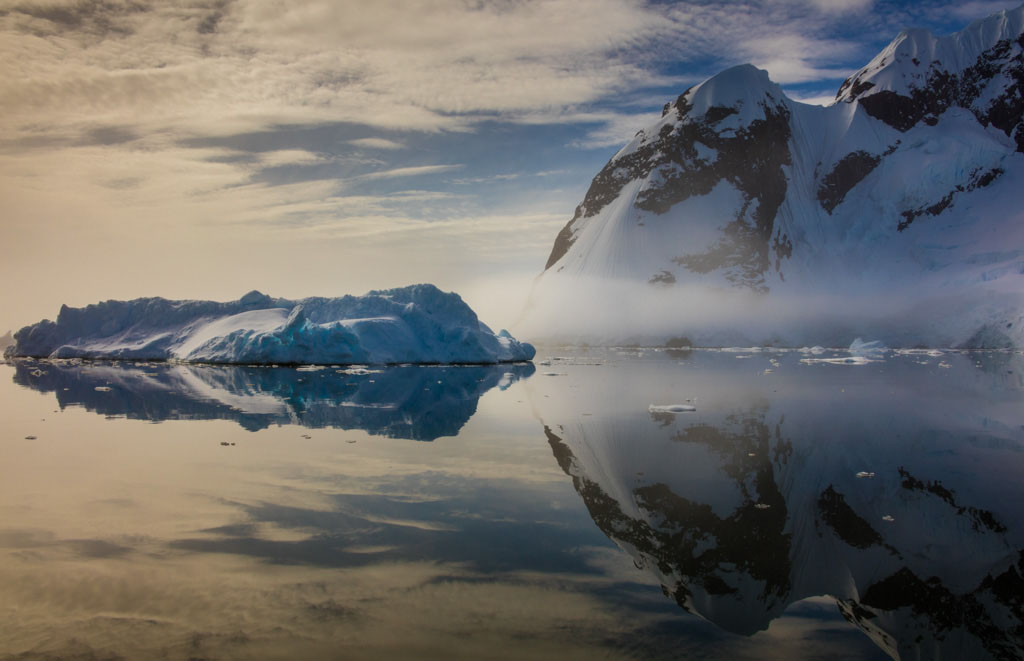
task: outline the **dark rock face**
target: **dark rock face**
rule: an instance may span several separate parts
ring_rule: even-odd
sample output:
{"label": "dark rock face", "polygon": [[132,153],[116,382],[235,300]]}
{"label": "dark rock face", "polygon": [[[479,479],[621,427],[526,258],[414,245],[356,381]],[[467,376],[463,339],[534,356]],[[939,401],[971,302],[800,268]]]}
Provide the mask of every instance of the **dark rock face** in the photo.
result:
{"label": "dark rock face", "polygon": [[824,209],[830,213],[843,201],[847,193],[879,164],[881,157],[869,154],[861,149],[844,156],[829,173],[823,178],[817,194],[818,199]]}
{"label": "dark rock face", "polygon": [[822,518],[842,540],[851,546],[862,549],[883,544],[883,540],[880,534],[872,528],[868,522],[857,514],[846,502],[844,496],[840,493],[836,492],[834,486],[830,485],[819,497],[818,506]]}
{"label": "dark rock face", "polygon": [[953,206],[954,197],[961,193],[969,192],[989,185],[1004,173],[1000,167],[985,171],[977,170],[972,172],[967,183],[958,185],[933,204],[902,211],[900,215],[903,219],[897,224],[897,230],[901,232],[911,225],[917,218],[925,215],[936,216]]}
{"label": "dark rock face", "polygon": [[[850,89],[846,102],[857,101],[869,115],[901,131],[906,131],[923,121],[933,126],[945,111],[955,106],[970,110],[983,126],[994,126],[1015,140],[1018,152],[1024,152],[1024,49],[1024,34],[1015,40],[1003,40],[981,54],[976,63],[958,74],[943,70],[941,61],[932,63],[925,75],[923,83],[910,89],[909,96],[886,90],[865,94],[875,87],[871,82],[860,80],[867,72],[843,83],[837,98]],[[977,103],[986,90],[986,84],[1001,74],[1007,82],[1001,93],[981,107]]]}

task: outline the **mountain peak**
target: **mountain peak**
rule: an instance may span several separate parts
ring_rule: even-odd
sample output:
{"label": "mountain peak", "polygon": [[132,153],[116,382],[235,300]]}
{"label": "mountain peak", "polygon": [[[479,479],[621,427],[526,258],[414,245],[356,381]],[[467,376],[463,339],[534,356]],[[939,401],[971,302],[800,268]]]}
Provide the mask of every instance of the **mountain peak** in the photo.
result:
{"label": "mountain peak", "polygon": [[674,104],[680,119],[687,123],[698,122],[717,125],[729,118],[727,125],[738,127],[745,126],[758,119],[765,119],[765,107],[775,109],[784,102],[785,96],[780,87],[770,79],[767,71],[759,69],[750,64],[742,64],[725,70],[684,92]]}
{"label": "mountain peak", "polygon": [[926,29],[907,29],[900,32],[894,40],[864,67],[844,82],[837,95],[837,101],[849,102],[882,93],[890,92],[906,96],[911,95],[914,90],[944,84],[949,76],[963,77],[965,73],[972,77],[977,75],[970,70],[978,67],[979,63],[992,64],[1020,54],[1024,29],[1024,4],[1015,9],[1000,11],[986,18],[975,21],[960,31],[946,36],[936,37]]}

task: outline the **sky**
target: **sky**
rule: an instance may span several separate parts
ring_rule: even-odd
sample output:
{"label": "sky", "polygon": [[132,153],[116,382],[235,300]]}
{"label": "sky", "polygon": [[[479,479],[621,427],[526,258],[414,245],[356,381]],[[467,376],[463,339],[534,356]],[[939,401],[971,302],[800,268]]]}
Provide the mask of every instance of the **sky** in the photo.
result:
{"label": "sky", "polygon": [[541,272],[557,232],[569,219],[597,171],[635,132],[659,118],[662,106],[690,86],[730,66],[749,62],[765,70],[796,101],[828,104],[843,80],[864,65],[903,28],[922,27],[944,35],[1018,1],[742,0],[738,2],[610,0],[79,0],[0,0],[0,333],[56,315],[60,306],[145,296],[232,300],[253,289],[279,297],[337,296],[428,281],[461,295],[493,328],[514,327],[533,280]]}

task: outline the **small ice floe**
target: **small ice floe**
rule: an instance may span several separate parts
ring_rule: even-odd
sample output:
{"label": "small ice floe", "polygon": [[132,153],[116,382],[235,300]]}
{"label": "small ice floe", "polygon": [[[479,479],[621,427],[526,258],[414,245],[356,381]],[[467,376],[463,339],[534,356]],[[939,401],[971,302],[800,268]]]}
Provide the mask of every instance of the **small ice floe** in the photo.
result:
{"label": "small ice floe", "polygon": [[938,363],[938,367],[947,369],[952,367],[951,364],[944,362],[946,361],[941,361]]}
{"label": "small ice floe", "polygon": [[819,345],[816,345],[812,347],[801,347],[798,351],[802,353],[806,353],[814,355],[819,355],[825,352],[826,350],[825,348]]}
{"label": "small ice floe", "polygon": [[771,507],[769,504],[761,503],[757,503],[753,506],[757,509],[762,510],[768,509]]}
{"label": "small ice floe", "polygon": [[686,404],[656,405],[649,405],[649,412],[654,413],[676,413],[696,411],[696,407],[692,405]]}
{"label": "small ice floe", "polygon": [[886,515],[882,517],[882,520],[889,522],[893,522],[894,518],[890,515]]}
{"label": "small ice floe", "polygon": [[315,372],[320,371],[326,369],[326,367],[321,365],[305,365],[297,368],[296,367],[296,371],[301,372]]}
{"label": "small ice floe", "polygon": [[881,360],[871,359],[864,356],[847,356],[849,357],[827,358],[804,358],[799,361],[804,364],[825,364],[848,365],[865,365],[870,363],[881,362]]}
{"label": "small ice floe", "polygon": [[112,391],[112,388],[107,386],[96,386],[93,390],[100,392],[108,392]]}
{"label": "small ice floe", "polygon": [[763,374],[770,374],[774,372],[774,370],[770,368],[765,368],[767,369],[763,370]]}
{"label": "small ice floe", "polygon": [[876,355],[888,351],[887,347],[884,346],[881,341],[864,341],[859,337],[854,339],[848,349],[851,354],[855,356]]}
{"label": "small ice floe", "polygon": [[855,478],[872,478],[875,476],[875,472],[861,471],[855,474]]}
{"label": "small ice floe", "polygon": [[350,375],[365,375],[379,373],[382,371],[369,369],[365,366],[361,365],[353,365],[346,368],[336,370],[336,373]]}

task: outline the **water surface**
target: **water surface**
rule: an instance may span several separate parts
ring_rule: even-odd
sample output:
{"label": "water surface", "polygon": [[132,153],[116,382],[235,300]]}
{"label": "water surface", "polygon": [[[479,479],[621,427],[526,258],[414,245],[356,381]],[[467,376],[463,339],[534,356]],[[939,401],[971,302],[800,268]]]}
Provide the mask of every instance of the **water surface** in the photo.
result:
{"label": "water surface", "polygon": [[0,655],[36,657],[305,658],[890,658],[1020,658],[1024,652],[1024,361],[1015,353],[886,355],[860,366],[813,361],[833,356],[792,352],[569,349],[547,352],[534,365],[357,369],[227,368],[178,365],[20,361],[0,367],[0,616]]}

